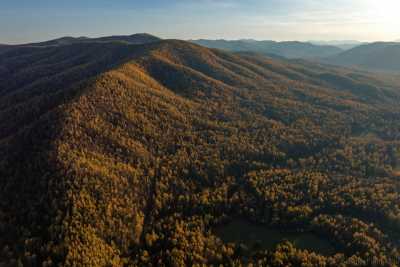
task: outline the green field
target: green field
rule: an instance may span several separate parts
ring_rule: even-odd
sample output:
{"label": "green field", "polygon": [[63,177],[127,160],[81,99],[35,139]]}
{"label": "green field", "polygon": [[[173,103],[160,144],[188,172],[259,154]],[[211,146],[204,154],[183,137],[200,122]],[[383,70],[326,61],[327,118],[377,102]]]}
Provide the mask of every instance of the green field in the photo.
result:
{"label": "green field", "polygon": [[215,229],[214,233],[221,238],[224,242],[229,243],[243,244],[249,249],[274,249],[276,245],[285,240],[289,241],[295,245],[298,249],[304,249],[325,255],[331,255],[335,253],[335,249],[328,240],[321,238],[310,232],[298,233],[287,233],[261,225],[250,222],[243,219],[235,219],[227,224],[219,226]]}

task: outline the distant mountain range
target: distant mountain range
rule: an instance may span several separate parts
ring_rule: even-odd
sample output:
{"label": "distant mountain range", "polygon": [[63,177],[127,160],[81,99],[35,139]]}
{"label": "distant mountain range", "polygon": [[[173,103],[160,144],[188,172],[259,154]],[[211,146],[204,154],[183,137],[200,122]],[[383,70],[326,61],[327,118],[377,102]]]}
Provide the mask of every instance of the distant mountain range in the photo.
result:
{"label": "distant mountain range", "polygon": [[260,53],[267,55],[273,54],[276,55],[291,59],[298,58],[307,59],[324,58],[343,52],[342,49],[335,46],[327,45],[317,45],[306,42],[290,41],[286,42],[266,41],[258,41],[250,39],[242,40],[209,40],[202,39],[198,40],[191,40],[191,42],[210,48],[214,48],[237,52],[248,51]]}
{"label": "distant mountain range", "polygon": [[351,67],[355,67],[368,70],[377,71],[400,71],[400,43],[392,42],[376,42],[378,43],[365,44],[343,52],[337,55],[331,56],[323,60],[323,62],[336,65]]}
{"label": "distant mountain range", "polygon": [[400,70],[400,43],[394,42],[386,42],[364,43],[357,41],[325,41],[301,42],[293,41],[287,42],[263,41],[258,41],[250,39],[236,40],[211,40],[202,39],[198,40],[191,40],[191,42],[210,48],[215,48],[235,52],[251,52],[266,55],[274,58],[279,57],[290,59],[303,59],[322,62],[320,63],[357,68],[370,71],[391,72]]}
{"label": "distant mountain range", "polygon": [[[317,61],[327,64],[357,68],[372,71],[391,72],[400,70],[400,40],[393,42],[386,42],[364,43],[354,40],[332,41],[313,41],[305,42],[291,41],[279,42],[267,40],[263,41],[259,41],[251,39],[231,40],[214,40],[200,39],[189,41],[209,48],[220,49],[233,52],[250,52],[263,54],[272,58],[303,59]],[[155,36],[145,33],[140,33],[131,35],[119,35],[94,38],[84,37],[63,37],[47,41],[16,45],[12,45],[0,44],[0,54],[16,47],[43,47],[68,45],[80,43],[105,43],[114,42],[130,44],[145,44],[160,41],[161,39]]]}
{"label": "distant mountain range", "polygon": [[335,46],[340,48],[344,50],[348,50],[363,44],[367,44],[365,42],[361,42],[356,40],[333,40],[331,41],[308,41],[311,43],[315,45],[322,45],[327,46],[325,45],[331,46]]}

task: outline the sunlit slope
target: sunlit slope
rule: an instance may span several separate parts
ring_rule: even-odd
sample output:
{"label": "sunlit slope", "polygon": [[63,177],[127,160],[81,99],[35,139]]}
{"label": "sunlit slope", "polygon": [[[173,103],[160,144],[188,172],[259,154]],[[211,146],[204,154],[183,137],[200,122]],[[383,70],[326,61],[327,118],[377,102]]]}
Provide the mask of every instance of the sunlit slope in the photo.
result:
{"label": "sunlit slope", "polygon": [[[395,86],[364,75],[303,63],[297,63],[249,54],[237,55],[209,49],[185,42],[167,40],[144,45],[108,44],[88,43],[46,48],[19,48],[0,54],[0,232],[1,262],[29,264],[37,263],[96,266],[132,264],[144,264],[147,260],[156,264],[159,259],[172,261],[165,251],[173,248],[173,238],[166,229],[162,240],[159,227],[188,227],[184,223],[205,213],[216,217],[234,210],[248,211],[257,196],[246,191],[250,185],[247,179],[258,171],[274,169],[306,170],[325,173],[323,177],[350,175],[357,177],[386,177],[388,187],[397,185],[391,178],[398,164],[391,158],[369,160],[372,142],[379,153],[398,146],[398,100],[400,95]],[[219,263],[218,257],[206,254],[222,245],[207,233],[210,220],[204,221],[198,239],[208,238],[203,249],[186,247],[187,253],[193,251],[202,256],[192,258],[191,262]],[[152,248],[149,240],[157,231],[160,242]],[[383,218],[394,218],[385,209],[381,208]],[[208,194],[215,203],[206,204],[204,199]],[[239,198],[236,191],[245,194]],[[191,233],[189,229],[182,236]]]}

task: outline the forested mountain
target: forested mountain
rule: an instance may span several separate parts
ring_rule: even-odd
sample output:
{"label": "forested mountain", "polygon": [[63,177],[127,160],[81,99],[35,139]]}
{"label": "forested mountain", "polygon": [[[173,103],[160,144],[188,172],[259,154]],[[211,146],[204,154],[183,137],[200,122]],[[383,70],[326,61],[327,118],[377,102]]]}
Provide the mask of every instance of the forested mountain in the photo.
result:
{"label": "forested mountain", "polygon": [[[84,42],[42,46],[14,46],[0,55],[0,266],[190,266],[213,265],[237,266],[250,264],[276,266],[396,266],[400,254],[400,162],[400,96],[399,83],[394,79],[383,80],[370,74],[305,62],[266,57],[251,53],[232,53],[205,48],[185,41],[162,40],[138,45],[121,42]],[[267,250],[257,243],[252,247],[224,240],[215,229],[222,227],[242,217],[258,227],[294,234],[308,234],[327,242],[331,248],[325,253],[300,247],[294,242],[284,241]]]}
{"label": "forested mountain", "polygon": [[83,37],[64,37],[48,41],[35,43],[25,44],[21,46],[56,46],[73,44],[78,43],[91,43],[98,42],[102,43],[109,42],[122,42],[130,44],[142,44],[156,42],[162,40],[155,36],[149,34],[143,33],[138,34],[128,35],[122,35],[93,38]]}
{"label": "forested mountain", "polygon": [[198,40],[191,40],[191,42],[207,47],[221,49],[236,52],[255,52],[267,55],[276,55],[291,59],[296,58],[311,59],[328,57],[343,52],[343,50],[335,46],[327,45],[315,45],[310,43],[293,41],[282,42],[268,41],[244,40],[207,40],[202,39]]}
{"label": "forested mountain", "polygon": [[376,43],[366,44],[354,48],[339,54],[329,57],[323,61],[327,63],[344,66],[361,68],[362,69],[376,71],[383,71],[396,72],[400,71],[400,43],[392,42],[378,42]]}

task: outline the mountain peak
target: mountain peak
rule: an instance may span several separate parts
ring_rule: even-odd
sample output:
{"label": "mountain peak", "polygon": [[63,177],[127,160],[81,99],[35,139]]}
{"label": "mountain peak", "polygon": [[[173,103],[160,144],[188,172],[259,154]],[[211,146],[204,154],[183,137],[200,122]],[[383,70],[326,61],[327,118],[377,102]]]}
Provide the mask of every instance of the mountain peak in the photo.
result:
{"label": "mountain peak", "polygon": [[135,33],[130,35],[132,37],[145,37],[157,39],[161,40],[162,39],[154,35],[147,33]]}

